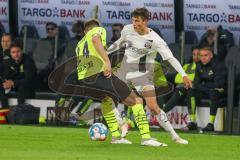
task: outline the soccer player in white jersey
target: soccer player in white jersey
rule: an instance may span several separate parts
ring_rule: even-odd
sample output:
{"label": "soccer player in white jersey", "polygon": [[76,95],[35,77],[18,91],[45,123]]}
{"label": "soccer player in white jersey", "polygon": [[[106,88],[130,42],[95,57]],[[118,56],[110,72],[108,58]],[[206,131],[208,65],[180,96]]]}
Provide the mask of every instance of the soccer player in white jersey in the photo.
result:
{"label": "soccer player in white jersey", "polygon": [[154,65],[154,60],[158,52],[161,55],[162,59],[168,61],[174,68],[177,72],[181,74],[186,88],[192,87],[192,83],[184,71],[181,65],[178,61],[173,55],[166,43],[159,35],[149,28],[147,27],[148,23],[149,11],[145,8],[138,8],[133,11],[132,16],[132,24],[126,25],[123,29],[121,33],[121,38],[108,48],[108,52],[109,54],[119,49],[125,42],[129,45],[126,48],[124,57],[120,67],[115,74],[124,81],[132,85],[137,89],[138,93],[143,96],[149,109],[155,114],[159,123],[166,131],[170,133],[173,141],[180,144],[188,144],[188,141],[183,139],[176,133],[168,120],[166,113],[162,110],[160,108],[157,102],[156,97],[155,88],[153,83]]}

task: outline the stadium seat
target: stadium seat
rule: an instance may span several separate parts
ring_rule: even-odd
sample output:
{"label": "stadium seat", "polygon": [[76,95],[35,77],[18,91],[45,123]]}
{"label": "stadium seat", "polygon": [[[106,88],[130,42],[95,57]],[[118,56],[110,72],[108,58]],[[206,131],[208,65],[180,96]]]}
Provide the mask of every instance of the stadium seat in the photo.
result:
{"label": "stadium seat", "polygon": [[75,49],[77,45],[78,41],[79,40],[69,40],[66,44],[66,46],[63,54],[59,57],[57,57],[56,63],[56,67],[57,66],[61,64],[66,60],[71,57],[75,56]]}
{"label": "stadium seat", "polygon": [[175,57],[176,57],[179,61],[181,56],[180,53],[180,44],[178,43],[171,43],[173,44],[169,44],[169,47],[172,52],[174,56]]}
{"label": "stadium seat", "polygon": [[239,37],[239,41],[238,46],[240,46],[240,35]]}
{"label": "stadium seat", "polygon": [[191,61],[192,57],[192,47],[195,45],[191,44],[185,44],[184,47],[184,63],[189,63]]}
{"label": "stadium seat", "polygon": [[61,39],[65,42],[69,40],[70,38],[70,34],[66,26],[58,26],[59,39]]}
{"label": "stadium seat", "polygon": [[[185,44],[195,44],[195,45],[199,43],[198,37],[197,36],[195,32],[193,31],[184,31],[185,33]],[[175,37],[176,41],[176,43],[180,43],[180,39],[181,33],[177,32],[175,34],[176,39]]]}
{"label": "stadium seat", "polygon": [[[20,43],[22,43],[25,48],[24,49],[25,54],[29,54],[32,55],[32,54],[35,49],[35,47],[36,47],[39,40],[39,34],[35,26],[31,25],[26,25],[22,26],[21,30],[19,35],[21,35],[14,40],[14,41]],[[26,36],[26,40],[24,42],[24,36]]]}
{"label": "stadium seat", "polygon": [[159,28],[152,27],[151,29],[157,33],[162,39],[163,37],[161,31],[160,32]]}
{"label": "stadium seat", "polygon": [[51,42],[50,42],[47,40],[42,40],[38,41],[37,45],[33,53],[33,58],[36,64],[37,70],[39,71],[43,69],[48,65],[50,60],[53,56],[54,52],[53,53],[53,48]]}
{"label": "stadium seat", "polygon": [[[227,97],[228,95],[227,102],[227,119],[226,117],[227,123],[227,130],[230,135],[233,131],[233,112],[235,104],[239,103],[237,100],[236,95],[240,95],[240,89],[239,85],[240,75],[240,55],[239,57],[240,50],[240,46],[234,46],[229,49],[229,50],[225,60],[226,67],[228,68],[228,82],[227,87],[228,85]],[[239,112],[238,110],[239,120],[239,135],[240,133],[240,104],[239,105]]]}
{"label": "stadium seat", "polygon": [[228,67],[232,64],[234,64],[236,68],[237,72],[237,74],[240,74],[240,62],[239,64],[240,60],[240,55],[239,57],[240,53],[240,46],[234,46],[230,48],[227,54],[225,61],[226,67]]}
{"label": "stadium seat", "polygon": [[21,28],[19,36],[23,38],[25,33],[24,27],[25,28],[26,26],[26,30],[27,38],[30,38],[39,39],[39,35],[38,31],[36,27],[32,25],[23,25],[25,26],[21,26],[23,27]]}
{"label": "stadium seat", "polygon": [[[235,42],[234,43],[233,33],[232,33],[228,30],[227,29],[223,29],[223,31],[226,35],[227,37],[226,42],[229,48],[233,46],[234,46]],[[206,38],[207,34],[207,32],[206,32],[201,36],[200,41],[200,43]]]}
{"label": "stadium seat", "polygon": [[195,32],[196,31],[191,31],[187,30],[189,31],[185,31],[185,44],[198,44],[199,40],[198,42],[198,38]]}
{"label": "stadium seat", "polygon": [[234,39],[233,36],[233,32],[232,34],[229,30],[225,29],[224,30],[225,34],[226,32],[227,37],[227,41],[228,47],[231,47],[235,45]]}

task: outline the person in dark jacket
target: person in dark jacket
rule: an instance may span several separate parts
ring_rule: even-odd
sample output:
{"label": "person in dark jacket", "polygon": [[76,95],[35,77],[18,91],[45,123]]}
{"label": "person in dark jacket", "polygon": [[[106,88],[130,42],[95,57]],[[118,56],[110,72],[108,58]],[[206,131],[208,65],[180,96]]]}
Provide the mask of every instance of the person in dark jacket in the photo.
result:
{"label": "person in dark jacket", "polygon": [[1,38],[1,42],[0,57],[0,75],[2,78],[3,74],[3,61],[6,60],[10,58],[10,46],[12,42],[12,36],[8,33],[4,33]]}
{"label": "person in dark jacket", "polygon": [[203,39],[201,40],[200,45],[202,47],[210,47],[214,52],[215,40],[217,43],[216,53],[213,54],[216,54],[216,58],[220,61],[224,61],[225,58],[227,54],[228,50],[228,45],[230,45],[228,41],[228,39],[226,31],[223,30],[222,26],[220,26],[216,29],[218,30],[208,30],[207,32],[207,36]]}
{"label": "person in dark jacket", "polygon": [[31,98],[34,94],[34,83],[36,75],[36,69],[34,61],[27,55],[23,54],[22,49],[22,47],[18,44],[11,44],[10,50],[10,54],[11,58],[10,58],[4,62],[4,73],[2,83],[2,85],[0,85],[0,97],[3,109],[4,108],[10,107],[8,105],[8,97],[6,93],[4,93],[8,90],[12,90],[16,91],[17,95],[18,104],[23,104],[26,98]]}
{"label": "person in dark jacket", "polygon": [[85,34],[84,31],[84,21],[80,20],[77,20],[77,22],[76,20],[72,26],[72,30],[71,28],[72,33],[74,33],[74,37],[71,38],[71,40],[75,40],[79,41],[83,38]]}
{"label": "person in dark jacket", "polygon": [[[178,104],[182,102],[186,98],[188,90],[184,87],[182,79],[180,74],[178,73],[175,77],[175,86],[176,84],[175,90],[172,96],[168,101],[167,103],[163,105],[163,108],[165,112],[168,112]],[[190,79],[191,80],[193,81],[195,77],[195,72],[197,64],[200,60],[199,51],[200,47],[198,46],[196,46],[192,48],[192,61],[193,62],[184,64],[183,68],[184,70],[188,75]]]}
{"label": "person in dark jacket", "polygon": [[188,102],[188,106],[190,109],[191,117],[191,121],[193,121],[188,124],[188,128],[191,130],[197,129],[195,114],[196,105],[200,98],[209,98],[211,102],[210,105],[210,120],[206,127],[202,129],[204,130],[202,131],[214,131],[214,127],[213,122],[214,124],[215,117],[217,110],[217,108],[221,105],[219,100],[224,97],[224,93],[226,80],[226,69],[223,62],[218,61],[213,55],[212,49],[209,47],[205,47],[200,49],[200,61],[197,65],[195,75],[193,88],[188,91],[188,95],[187,98]]}

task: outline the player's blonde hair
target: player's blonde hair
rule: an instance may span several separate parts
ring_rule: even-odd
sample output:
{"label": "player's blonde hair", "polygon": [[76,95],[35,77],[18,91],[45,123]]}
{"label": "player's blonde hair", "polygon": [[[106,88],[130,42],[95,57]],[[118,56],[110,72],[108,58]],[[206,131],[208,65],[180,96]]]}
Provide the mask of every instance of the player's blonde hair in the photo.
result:
{"label": "player's blonde hair", "polygon": [[87,20],[84,24],[84,26],[85,30],[89,30],[94,27],[99,27],[100,25],[100,24],[99,20],[98,20],[94,18]]}

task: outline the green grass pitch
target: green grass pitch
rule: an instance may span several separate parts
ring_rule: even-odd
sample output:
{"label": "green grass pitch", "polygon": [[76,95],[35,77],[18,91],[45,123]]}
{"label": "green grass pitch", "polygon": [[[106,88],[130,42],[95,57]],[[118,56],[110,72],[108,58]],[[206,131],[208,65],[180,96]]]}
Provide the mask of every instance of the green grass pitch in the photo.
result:
{"label": "green grass pitch", "polygon": [[131,145],[110,145],[110,135],[106,141],[102,142],[91,141],[88,136],[88,129],[86,128],[55,127],[33,126],[0,125],[0,160],[227,160],[225,159],[234,160],[240,159],[240,136],[232,136],[214,135],[200,134],[180,133],[181,136],[189,140],[189,145],[178,145],[171,141],[170,136],[165,132],[161,131],[153,131],[151,135],[160,141],[168,144],[168,147],[150,147],[140,146],[140,134],[136,131],[130,131],[128,138],[134,143]]}

